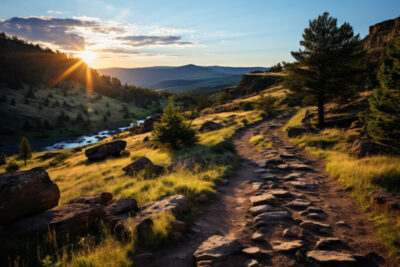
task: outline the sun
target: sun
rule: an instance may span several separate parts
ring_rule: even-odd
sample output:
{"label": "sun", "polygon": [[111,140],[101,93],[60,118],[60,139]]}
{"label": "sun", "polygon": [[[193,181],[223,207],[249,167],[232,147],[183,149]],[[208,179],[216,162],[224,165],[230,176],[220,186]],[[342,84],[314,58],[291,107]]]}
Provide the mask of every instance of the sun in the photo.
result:
{"label": "sun", "polygon": [[78,52],[77,56],[81,58],[83,61],[89,65],[96,59],[97,55],[94,53],[90,51],[85,50],[83,51]]}

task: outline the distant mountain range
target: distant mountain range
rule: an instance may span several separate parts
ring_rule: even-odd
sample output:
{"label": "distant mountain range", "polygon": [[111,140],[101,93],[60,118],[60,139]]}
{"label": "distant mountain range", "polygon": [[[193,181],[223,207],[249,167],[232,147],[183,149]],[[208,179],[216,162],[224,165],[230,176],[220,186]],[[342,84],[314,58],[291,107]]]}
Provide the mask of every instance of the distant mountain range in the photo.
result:
{"label": "distant mountain range", "polygon": [[232,67],[210,66],[199,66],[191,64],[183,66],[173,67],[163,66],[140,68],[113,68],[97,69],[100,74],[118,77],[122,82],[156,90],[162,91],[181,92],[186,90],[199,88],[208,89],[214,89],[220,87],[226,87],[235,85],[239,83],[242,75],[252,71],[262,70],[260,71],[268,70],[268,68],[260,67]]}

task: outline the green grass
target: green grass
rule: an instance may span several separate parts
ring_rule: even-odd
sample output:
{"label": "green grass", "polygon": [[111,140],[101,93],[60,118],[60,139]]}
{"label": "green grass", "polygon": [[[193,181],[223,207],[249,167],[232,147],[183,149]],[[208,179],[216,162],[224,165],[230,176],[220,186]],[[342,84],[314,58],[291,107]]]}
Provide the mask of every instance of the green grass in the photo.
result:
{"label": "green grass", "polygon": [[[380,211],[372,209],[370,202],[371,193],[375,190],[384,188],[390,191],[395,191],[400,192],[400,157],[390,156],[371,156],[360,159],[353,157],[348,154],[348,147],[354,139],[357,134],[350,130],[326,129],[319,133],[313,134],[309,134],[289,139],[292,143],[325,160],[327,171],[345,188],[351,189],[351,194],[357,201],[363,210],[367,212],[368,216],[378,227],[378,233],[381,237],[391,249],[394,255],[400,256],[400,229],[399,218],[390,216]],[[301,109],[289,122],[290,125],[296,125],[300,118],[304,117],[305,109]]]}
{"label": "green grass", "polygon": [[272,142],[267,138],[266,138],[262,135],[258,135],[251,137],[250,141],[249,141],[251,145],[252,145],[260,149],[265,148],[272,148],[273,146]]}
{"label": "green grass", "polygon": [[[112,158],[97,162],[89,163],[84,153],[85,149],[112,140],[111,136],[94,145],[90,145],[79,151],[73,149],[53,151],[64,153],[59,157],[43,161],[36,158],[47,152],[34,152],[26,167],[16,156],[8,157],[8,161],[15,160],[23,171],[36,167],[45,167],[51,178],[59,187],[61,194],[59,206],[66,204],[71,200],[82,195],[100,192],[111,192],[116,199],[125,196],[134,197],[140,206],[169,195],[182,194],[188,198],[192,207],[195,211],[198,196],[202,194],[214,194],[216,183],[228,175],[233,168],[234,162],[228,162],[215,164],[214,160],[220,156],[210,150],[212,146],[233,136],[235,132],[246,126],[243,122],[244,117],[250,124],[262,119],[259,111],[247,111],[245,112],[231,112],[211,114],[195,119],[192,123],[196,129],[204,122],[210,120],[222,123],[224,128],[199,134],[199,141],[197,145],[177,151],[170,151],[152,141],[143,143],[144,136],[152,137],[150,133],[137,135],[133,135],[129,132],[120,133],[119,137],[127,142],[126,150],[129,151],[130,157]],[[41,253],[33,252],[40,255],[38,259],[46,266],[96,266],[130,266],[139,245],[147,247],[153,247],[161,245],[168,241],[169,227],[169,221],[173,219],[172,215],[164,214],[156,217],[151,232],[146,235],[144,239],[139,241],[134,235],[128,240],[122,241],[106,230],[100,237],[91,238],[87,236],[77,243],[73,243],[75,249],[61,250],[59,244],[49,248],[53,242],[42,247]],[[146,156],[155,164],[166,166],[177,160],[188,158],[194,155],[200,155],[211,162],[206,169],[194,172],[190,170],[182,169],[156,177],[149,178],[141,174],[132,177],[125,174],[122,169],[134,160],[141,157]],[[0,167],[0,172],[5,172],[6,164]]]}

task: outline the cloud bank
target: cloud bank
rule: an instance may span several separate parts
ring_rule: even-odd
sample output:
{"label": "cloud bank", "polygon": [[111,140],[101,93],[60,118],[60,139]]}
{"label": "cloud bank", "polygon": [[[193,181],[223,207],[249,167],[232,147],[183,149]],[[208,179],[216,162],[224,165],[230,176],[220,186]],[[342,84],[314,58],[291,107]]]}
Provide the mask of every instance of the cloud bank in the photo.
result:
{"label": "cloud bank", "polygon": [[[14,17],[6,20],[0,20],[0,30],[10,35],[15,35],[29,41],[47,44],[53,48],[71,52],[87,49],[107,53],[116,53],[137,54],[142,53],[138,49],[159,46],[193,45],[193,42],[182,40],[184,38],[178,34],[186,31],[178,29],[159,28],[155,26],[139,26],[131,24],[125,25],[110,21],[102,22],[98,19],[85,17],[67,18],[41,17]],[[48,13],[56,14],[55,10]]]}

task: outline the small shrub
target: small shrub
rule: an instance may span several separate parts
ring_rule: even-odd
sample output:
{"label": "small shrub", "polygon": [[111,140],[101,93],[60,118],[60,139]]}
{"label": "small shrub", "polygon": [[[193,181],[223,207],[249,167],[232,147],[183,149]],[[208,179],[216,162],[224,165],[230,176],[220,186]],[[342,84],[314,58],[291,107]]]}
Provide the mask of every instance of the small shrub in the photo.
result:
{"label": "small shrub", "polygon": [[161,143],[167,144],[173,148],[171,149],[176,149],[182,146],[188,146],[192,145],[197,142],[198,138],[195,131],[190,124],[184,122],[184,119],[181,113],[180,108],[174,105],[174,100],[170,99],[169,103],[164,110],[163,114],[161,118],[161,122],[154,124],[154,129],[152,133],[155,140]]}
{"label": "small shrub", "polygon": [[247,126],[249,122],[248,121],[246,118],[242,118],[244,119],[241,119],[241,124],[242,122],[244,126]]}
{"label": "small shrub", "polygon": [[68,155],[64,153],[59,155],[58,155],[52,159],[49,163],[50,166],[55,166],[64,161],[68,156]]}
{"label": "small shrub", "polygon": [[242,110],[247,111],[254,110],[254,106],[253,103],[252,103],[248,101],[241,103],[241,105],[240,105]]}
{"label": "small shrub", "polygon": [[123,150],[121,153],[121,157],[122,157],[126,158],[130,156],[130,152],[127,150]]}
{"label": "small shrub", "polygon": [[14,172],[18,170],[19,169],[19,165],[13,160],[9,162],[6,168],[7,172]]}
{"label": "small shrub", "polygon": [[270,95],[264,96],[266,95],[261,94],[259,99],[257,100],[256,105],[257,109],[261,110],[264,114],[268,116],[272,114],[275,111],[276,107],[275,105],[277,101],[277,98]]}

